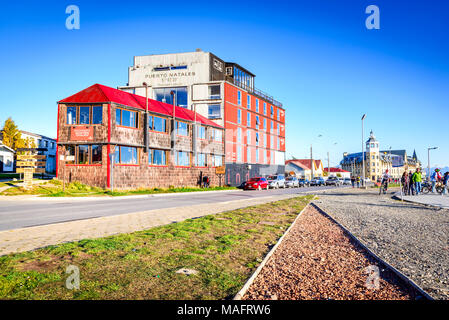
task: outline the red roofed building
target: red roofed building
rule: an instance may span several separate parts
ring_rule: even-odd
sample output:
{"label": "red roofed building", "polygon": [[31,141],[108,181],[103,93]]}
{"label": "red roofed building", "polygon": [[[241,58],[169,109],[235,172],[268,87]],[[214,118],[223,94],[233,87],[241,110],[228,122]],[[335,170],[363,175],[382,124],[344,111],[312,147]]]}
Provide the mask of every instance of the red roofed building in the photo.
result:
{"label": "red roofed building", "polygon": [[120,189],[180,186],[195,186],[202,176],[208,176],[212,185],[219,185],[219,180],[214,168],[224,164],[224,128],[194,111],[150,99],[102,85],[96,84],[58,102],[58,125],[57,176],[61,179],[65,177],[67,181],[77,181],[90,185],[108,188],[112,187]]}
{"label": "red roofed building", "polygon": [[332,167],[330,169],[326,167],[324,170],[326,172],[330,172],[329,176],[337,176],[343,178],[349,178],[351,177],[351,173],[348,171],[344,170],[340,168],[336,168]]}

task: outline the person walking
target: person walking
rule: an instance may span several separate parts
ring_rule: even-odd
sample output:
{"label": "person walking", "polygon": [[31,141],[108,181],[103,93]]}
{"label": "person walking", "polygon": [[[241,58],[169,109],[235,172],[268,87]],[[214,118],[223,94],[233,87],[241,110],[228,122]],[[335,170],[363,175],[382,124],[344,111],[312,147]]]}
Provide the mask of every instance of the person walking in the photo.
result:
{"label": "person walking", "polygon": [[360,188],[360,179],[361,181],[360,176],[357,176],[356,180],[357,182],[357,188]]}
{"label": "person walking", "polygon": [[351,176],[351,180],[352,188],[355,188],[355,177],[353,176]]}
{"label": "person walking", "polygon": [[409,183],[408,187],[409,185],[408,195],[414,195],[414,190],[413,175],[411,169],[408,174],[409,179]]}
{"label": "person walking", "polygon": [[449,171],[445,172],[445,173],[443,177],[443,191],[442,195],[446,195],[448,193],[449,183]]}
{"label": "person walking", "polygon": [[408,183],[409,185],[409,179],[407,171],[404,171],[404,172],[401,178],[401,182],[403,187],[403,193],[404,195],[408,195],[409,188]]}
{"label": "person walking", "polygon": [[419,169],[418,167],[413,175],[413,180],[415,187],[415,194],[418,195],[420,194],[421,190],[422,179],[422,175],[420,171],[420,167]]}
{"label": "person walking", "polygon": [[440,171],[437,167],[432,174],[431,177],[432,189],[432,193],[436,193],[436,183],[440,181],[442,178],[440,172]]}

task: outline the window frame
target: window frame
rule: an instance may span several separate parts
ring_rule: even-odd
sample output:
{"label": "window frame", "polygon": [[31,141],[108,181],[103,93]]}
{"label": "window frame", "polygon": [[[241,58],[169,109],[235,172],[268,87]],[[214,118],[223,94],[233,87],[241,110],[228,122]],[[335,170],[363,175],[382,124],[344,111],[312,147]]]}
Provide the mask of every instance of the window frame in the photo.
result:
{"label": "window frame", "polygon": [[[116,112],[115,125],[118,127],[133,129],[139,129],[139,112],[137,111],[131,110],[124,108],[120,107],[116,107]],[[136,117],[135,118],[135,127],[130,126],[126,126],[122,124],[123,122],[123,111],[127,111],[131,113],[135,113]],[[121,124],[117,123],[117,111],[120,110],[120,123]]]}
{"label": "window frame", "polygon": [[[139,148],[135,147],[128,146],[122,145],[116,145],[114,149],[115,157],[114,165],[123,166],[139,166],[140,164],[140,159]],[[121,160],[121,152],[122,154],[121,148],[132,148],[136,149],[136,162],[138,163],[122,163]],[[119,152],[117,157],[117,147],[119,151]],[[117,158],[118,159],[119,162],[117,162]]]}

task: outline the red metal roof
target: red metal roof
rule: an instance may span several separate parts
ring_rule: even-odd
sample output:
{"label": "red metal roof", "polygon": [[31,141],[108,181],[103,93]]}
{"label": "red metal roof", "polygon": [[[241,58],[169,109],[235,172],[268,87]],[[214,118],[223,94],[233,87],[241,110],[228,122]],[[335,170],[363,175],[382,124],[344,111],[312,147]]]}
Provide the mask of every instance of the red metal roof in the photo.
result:
{"label": "red metal roof", "polygon": [[[339,173],[348,173],[350,172],[339,168],[337,168],[331,167],[330,170],[331,174],[332,172]],[[328,169],[327,167],[323,169],[325,170],[323,171],[326,171],[327,173]]]}
{"label": "red metal roof", "polygon": [[[285,162],[286,164],[291,162],[301,167],[306,170],[311,170],[311,160],[309,159],[290,159],[292,160],[288,160]],[[313,160],[315,164],[314,168],[319,168],[320,166],[321,160]]]}
{"label": "red metal roof", "polygon": [[[59,101],[57,103],[108,103],[110,102],[145,110],[146,106],[144,97],[109,87],[99,84],[95,84],[73,95]],[[148,99],[148,110],[151,112],[157,113],[169,116],[173,116],[173,105],[150,99]],[[186,120],[194,122],[195,118],[195,112],[185,108],[175,107],[175,118]],[[203,124],[219,128],[223,128],[223,127],[201,115],[196,112],[196,121]]]}

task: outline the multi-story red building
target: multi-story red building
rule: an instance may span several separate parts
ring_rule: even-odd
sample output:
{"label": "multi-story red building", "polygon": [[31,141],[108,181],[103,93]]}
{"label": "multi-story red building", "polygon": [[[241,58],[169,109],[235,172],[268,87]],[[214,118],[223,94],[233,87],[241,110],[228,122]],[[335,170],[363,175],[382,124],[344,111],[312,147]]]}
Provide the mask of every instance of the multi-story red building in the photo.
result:
{"label": "multi-story red building", "polygon": [[113,187],[119,189],[180,186],[195,186],[204,176],[208,176],[212,185],[220,185],[219,177],[215,173],[215,168],[223,165],[224,153],[224,130],[221,126],[190,110],[150,99],[101,85],[96,84],[58,102],[57,169],[57,177],[69,181],[78,181],[90,185],[108,188]]}
{"label": "multi-story red building", "polygon": [[236,63],[226,62],[211,53],[198,50],[194,52],[143,56],[134,56],[134,65],[129,68],[129,78],[128,85],[119,89],[144,96],[147,89],[150,97],[156,100],[175,104],[181,107],[195,111],[221,126],[225,127],[225,147],[226,183],[232,185],[238,185],[251,177],[272,175],[285,172],[285,110],[282,104],[267,94],[255,88],[254,84],[255,75]]}

